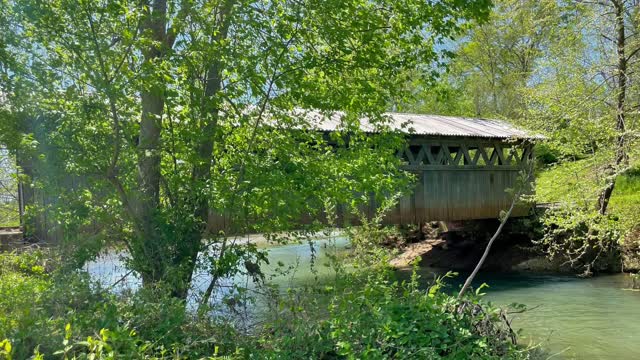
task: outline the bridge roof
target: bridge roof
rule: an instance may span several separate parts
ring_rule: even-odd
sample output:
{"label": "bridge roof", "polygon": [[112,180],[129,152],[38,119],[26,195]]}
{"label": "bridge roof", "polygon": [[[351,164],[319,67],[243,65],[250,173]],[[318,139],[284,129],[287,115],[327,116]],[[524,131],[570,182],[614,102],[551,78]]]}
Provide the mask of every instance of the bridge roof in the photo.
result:
{"label": "bridge roof", "polygon": [[[446,116],[436,115],[401,113],[385,113],[389,120],[389,127],[394,130],[398,130],[409,134],[454,137],[471,137],[501,139],[517,138],[524,139],[543,139],[542,135],[531,134],[504,121],[491,119]],[[315,110],[302,111],[309,123],[310,127],[324,131],[335,131],[341,129],[343,113],[337,112],[329,116]],[[360,120],[360,126],[363,131],[371,133],[376,133],[375,126],[366,118]]]}

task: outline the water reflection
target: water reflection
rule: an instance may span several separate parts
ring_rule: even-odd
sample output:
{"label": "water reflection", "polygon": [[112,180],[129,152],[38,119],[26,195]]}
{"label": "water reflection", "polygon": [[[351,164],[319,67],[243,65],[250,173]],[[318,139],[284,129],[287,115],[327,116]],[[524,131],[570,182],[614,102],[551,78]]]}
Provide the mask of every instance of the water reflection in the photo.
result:
{"label": "water reflection", "polygon": [[[272,284],[282,287],[301,285],[328,275],[333,271],[327,267],[329,260],[328,255],[344,250],[349,241],[343,236],[333,238],[321,239],[267,248],[269,263],[264,265],[262,270],[265,274],[265,278]],[[126,267],[127,253],[118,251],[110,251],[103,254],[95,260],[86,264],[85,269],[91,276],[103,286],[111,288],[116,292],[127,290],[137,290],[141,285],[141,278],[134,272],[130,272]],[[205,291],[211,279],[210,275],[203,270],[194,274],[194,282],[192,292],[201,293]],[[232,278],[221,279],[222,289],[234,284],[247,285],[251,288],[256,286],[248,276],[238,275]]]}

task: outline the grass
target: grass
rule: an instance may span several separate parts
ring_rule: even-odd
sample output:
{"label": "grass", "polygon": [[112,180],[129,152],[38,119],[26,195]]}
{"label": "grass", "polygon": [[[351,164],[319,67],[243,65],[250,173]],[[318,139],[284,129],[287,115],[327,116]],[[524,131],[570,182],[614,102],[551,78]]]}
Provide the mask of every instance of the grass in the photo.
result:
{"label": "grass", "polygon": [[611,212],[619,216],[622,222],[630,227],[638,224],[640,217],[638,213],[640,209],[640,166],[633,171],[625,175],[618,178],[610,204]]}
{"label": "grass", "polygon": [[[537,175],[536,186],[537,202],[550,202],[571,203],[587,207],[591,206],[595,209],[599,193],[604,183],[602,161],[595,157],[552,166],[540,171]],[[610,202],[608,212],[618,217],[625,226],[632,226],[638,222],[640,205],[640,160],[636,159],[633,163],[632,169],[617,178],[616,184]]]}
{"label": "grass", "polygon": [[8,203],[0,203],[0,227],[16,227],[20,225],[19,216],[18,206],[17,202],[12,202]]}

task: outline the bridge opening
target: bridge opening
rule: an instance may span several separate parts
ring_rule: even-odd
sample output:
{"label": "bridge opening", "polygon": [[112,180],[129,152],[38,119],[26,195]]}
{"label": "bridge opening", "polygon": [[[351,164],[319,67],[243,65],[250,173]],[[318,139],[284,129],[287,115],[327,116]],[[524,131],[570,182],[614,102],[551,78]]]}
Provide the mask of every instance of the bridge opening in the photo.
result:
{"label": "bridge opening", "polygon": [[17,167],[14,156],[6,149],[0,148],[0,228],[10,228],[19,227],[21,222],[21,215],[20,196]]}

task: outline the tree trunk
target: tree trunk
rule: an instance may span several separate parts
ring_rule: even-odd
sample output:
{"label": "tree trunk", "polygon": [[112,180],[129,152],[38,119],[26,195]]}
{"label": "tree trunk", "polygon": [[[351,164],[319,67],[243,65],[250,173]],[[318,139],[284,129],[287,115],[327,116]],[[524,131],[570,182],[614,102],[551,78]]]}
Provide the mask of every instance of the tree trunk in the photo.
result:
{"label": "tree trunk", "polygon": [[[159,234],[156,224],[157,210],[159,206],[159,200],[161,149],[161,123],[164,107],[164,83],[158,79],[153,79],[153,85],[141,91],[142,116],[141,117],[138,144],[138,191],[136,195],[134,208],[136,213],[138,232],[143,239],[139,239],[142,254],[149,263],[141,273],[144,285],[155,283],[163,278],[165,272],[162,258]],[[167,9],[166,0],[155,0],[147,11],[146,18],[143,24],[143,31],[149,31],[154,44],[149,46],[144,52],[144,64],[150,68],[154,68],[164,55],[163,45],[166,40],[166,15]]]}
{"label": "tree trunk", "polygon": [[[28,207],[36,206],[35,199],[35,193],[33,185],[35,177],[34,156],[26,151],[21,149],[19,149],[16,154],[16,163],[19,168],[22,175],[26,177],[29,181],[21,181],[20,190],[20,205],[21,211],[26,209]],[[21,213],[21,224],[24,228],[24,232],[27,237],[39,242],[46,241],[46,232],[43,231],[44,227],[42,223],[42,218],[39,214],[34,216],[24,218],[24,213]]]}
{"label": "tree trunk", "polygon": [[[202,119],[200,125],[201,136],[196,150],[197,160],[192,172],[192,183],[197,184],[202,184],[210,179],[215,134],[219,116],[219,102],[216,97],[222,86],[222,73],[223,65],[220,59],[213,59],[205,75],[205,87],[204,100],[201,105],[201,113]],[[195,229],[191,237],[193,243],[188,254],[190,263],[195,264],[198,254],[202,248],[202,235],[206,236],[208,228],[209,208],[209,199],[198,195],[195,206],[195,216],[200,222],[201,226]],[[227,0],[224,5],[217,19],[220,29],[214,40],[218,42],[227,37],[230,20],[230,12],[235,0]],[[222,256],[225,247],[218,256]],[[206,297],[211,295],[208,289]],[[191,281],[191,276],[186,280]]]}
{"label": "tree trunk", "polygon": [[616,104],[616,130],[617,134],[616,155],[614,165],[610,168],[607,180],[608,183],[600,195],[598,205],[600,215],[606,214],[610,198],[614,189],[619,167],[628,163],[628,156],[625,149],[625,121],[626,111],[625,107],[627,87],[627,70],[628,60],[625,54],[626,39],[624,19],[625,13],[624,4],[622,0],[611,0],[615,11],[615,17],[617,56],[617,63],[616,70],[618,89]]}
{"label": "tree trunk", "polygon": [[489,241],[485,249],[481,258],[472,272],[468,277],[462,287],[458,294],[458,298],[462,298],[464,294],[471,284],[486,260],[493,244],[498,237],[501,233],[507,221],[510,217],[517,202],[519,198],[519,194],[517,194],[512,201],[510,207],[505,215],[501,221],[499,226],[492,237]]}
{"label": "tree trunk", "polygon": [[[211,170],[215,131],[219,115],[219,102],[216,98],[221,88],[222,62],[213,58],[205,74],[205,92],[200,107],[199,132],[194,149],[197,159],[192,171],[191,181],[197,194],[193,194],[192,207],[198,223],[183,230],[178,239],[164,239],[162,234],[158,229],[158,210],[160,206],[161,154],[161,143],[162,117],[165,99],[163,80],[158,78],[155,86],[141,92],[143,114],[141,121],[138,148],[139,196],[136,200],[140,233],[145,237],[141,241],[141,249],[145,264],[142,274],[143,282],[150,285],[160,281],[168,281],[172,289],[172,295],[179,298],[186,298],[189,289],[198,255],[202,249],[202,240],[207,228],[209,209],[209,199],[198,190],[211,177]],[[145,30],[151,32],[153,41],[160,46],[150,46],[145,53],[145,63],[152,65],[165,57],[165,47],[169,47],[172,40],[166,29],[167,23],[166,16],[166,0],[153,1],[152,9],[145,23]],[[218,15],[220,31],[216,33],[214,40],[218,41],[226,37],[229,24],[228,17],[233,1],[229,0]],[[162,246],[166,243],[172,243],[172,246]]]}

